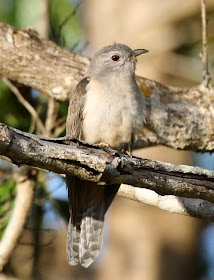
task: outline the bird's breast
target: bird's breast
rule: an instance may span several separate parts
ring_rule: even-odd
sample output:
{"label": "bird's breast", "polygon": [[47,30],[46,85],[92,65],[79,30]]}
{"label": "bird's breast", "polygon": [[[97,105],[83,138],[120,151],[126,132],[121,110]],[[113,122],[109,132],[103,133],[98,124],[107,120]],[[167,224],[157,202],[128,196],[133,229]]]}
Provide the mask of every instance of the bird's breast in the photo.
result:
{"label": "bird's breast", "polygon": [[83,116],[83,129],[82,134],[84,140],[92,144],[102,142],[109,144],[113,148],[118,149],[125,144],[130,144],[134,133],[135,135],[139,130],[139,126],[142,126],[143,118],[141,121],[142,115],[142,108],[140,108],[142,104],[142,98],[141,94],[137,95],[136,92],[131,92],[125,85],[124,87],[117,84],[105,87],[99,82],[95,80],[91,80],[87,86]]}

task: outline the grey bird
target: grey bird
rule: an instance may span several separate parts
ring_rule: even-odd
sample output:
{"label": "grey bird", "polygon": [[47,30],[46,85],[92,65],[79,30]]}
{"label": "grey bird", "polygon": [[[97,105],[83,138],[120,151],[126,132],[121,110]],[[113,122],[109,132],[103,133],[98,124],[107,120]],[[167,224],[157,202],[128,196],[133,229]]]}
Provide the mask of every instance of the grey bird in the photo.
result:
{"label": "grey bird", "polygon": [[[138,49],[134,50],[123,44],[113,44],[103,48],[96,53],[91,61],[89,68],[85,76],[79,83],[74,91],[71,95],[66,125],[66,136],[86,141],[91,144],[105,143],[112,148],[121,151],[131,151],[132,147],[138,136],[146,117],[146,107],[144,98],[137,84],[135,75],[136,61],[136,56],[148,52],[146,49]],[[74,176],[66,176],[68,192],[70,217],[68,228],[67,243],[67,257],[69,264],[74,265],[79,263],[86,268],[91,264],[99,253],[102,245],[102,237],[104,221],[104,217],[119,188],[119,185],[103,186],[98,186],[96,183],[84,181]]]}

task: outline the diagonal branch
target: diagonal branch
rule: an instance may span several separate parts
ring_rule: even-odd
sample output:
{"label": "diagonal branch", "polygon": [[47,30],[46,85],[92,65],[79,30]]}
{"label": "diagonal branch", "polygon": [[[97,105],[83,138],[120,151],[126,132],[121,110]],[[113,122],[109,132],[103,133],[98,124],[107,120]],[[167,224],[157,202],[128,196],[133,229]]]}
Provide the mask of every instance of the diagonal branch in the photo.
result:
{"label": "diagonal branch", "polygon": [[45,128],[38,114],[31,104],[24,98],[20,92],[17,87],[16,87],[7,79],[3,77],[2,80],[15,95],[20,103],[22,104],[31,115],[32,117],[35,121],[39,130],[42,134],[45,134]]}
{"label": "diagonal branch", "polygon": [[60,174],[73,174],[85,180],[93,181],[101,185],[122,184],[122,183],[141,188],[147,188],[153,190],[159,194],[164,195],[170,194],[184,197],[204,199],[210,202],[214,202],[214,171],[207,170],[196,167],[181,165],[177,165],[133,157],[133,158],[123,155],[111,150],[103,150],[98,147],[75,141],[69,141],[69,146],[64,139],[39,138],[38,136],[20,131],[1,124],[0,127],[0,154],[6,156],[14,162],[19,165],[23,164],[44,169]]}
{"label": "diagonal branch", "polygon": [[[65,145],[65,138],[43,138],[0,124],[0,154],[5,155],[18,165],[24,164],[52,171],[57,173],[74,174],[84,179],[95,181],[100,184],[123,183],[128,183],[134,185],[135,187],[122,184],[118,194],[123,197],[151,205],[170,212],[181,214],[213,221],[214,219],[214,202],[214,172],[195,167],[185,166],[180,166],[148,160],[136,158],[130,158],[124,155],[120,155],[116,152],[111,150],[102,150],[97,147],[75,141],[69,141],[70,145]],[[176,197],[175,195],[184,196],[182,197]]]}
{"label": "diagonal branch", "polygon": [[77,12],[77,11],[82,3],[81,0],[76,6],[73,11],[68,14],[59,26],[58,29],[58,34],[60,37],[62,29],[66,24]]}

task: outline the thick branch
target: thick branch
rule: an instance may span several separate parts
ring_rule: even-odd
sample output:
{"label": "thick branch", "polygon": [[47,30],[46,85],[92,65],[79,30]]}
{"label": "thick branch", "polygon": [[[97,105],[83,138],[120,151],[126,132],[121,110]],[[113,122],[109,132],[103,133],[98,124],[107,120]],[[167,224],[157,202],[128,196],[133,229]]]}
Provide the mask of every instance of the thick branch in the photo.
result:
{"label": "thick branch", "polygon": [[214,172],[196,167],[186,166],[182,165],[178,166],[166,163],[133,157],[133,159],[125,155],[121,155],[114,151],[108,150],[104,151],[97,147],[75,141],[69,141],[71,145],[65,145],[64,140],[56,139],[40,138],[35,135],[22,132],[18,130],[10,128],[3,124],[0,124],[0,154],[8,157],[15,163],[19,165],[23,164],[48,170],[60,174],[74,174],[82,179],[92,181],[98,183],[99,185],[126,184],[141,188],[148,188],[162,195],[171,194],[184,197],[195,198],[199,198],[210,202],[214,202]]}
{"label": "thick branch", "polygon": [[[147,124],[142,131],[138,144],[138,147],[149,145],[163,144],[178,149],[188,149],[202,151],[214,151],[214,90],[206,88],[202,86],[189,89],[184,89],[166,86],[156,82],[144,78],[138,77],[138,83],[144,95],[148,97],[148,111]],[[59,47],[52,42],[40,38],[36,32],[32,30],[21,30],[5,24],[0,24],[0,74],[10,79],[36,89],[46,95],[50,96],[59,101],[63,101],[68,100],[69,93],[73,90],[77,83],[83,76],[89,63],[89,59],[68,51]]]}
{"label": "thick branch", "polygon": [[33,88],[48,96],[52,96],[55,100],[63,101],[68,100],[68,94],[73,90],[77,83],[83,76],[86,70],[89,60],[90,59],[80,56],[80,55],[61,48],[52,42],[41,38],[36,31],[31,29],[25,30],[21,30],[6,24],[2,23],[0,25],[0,74],[12,80]]}

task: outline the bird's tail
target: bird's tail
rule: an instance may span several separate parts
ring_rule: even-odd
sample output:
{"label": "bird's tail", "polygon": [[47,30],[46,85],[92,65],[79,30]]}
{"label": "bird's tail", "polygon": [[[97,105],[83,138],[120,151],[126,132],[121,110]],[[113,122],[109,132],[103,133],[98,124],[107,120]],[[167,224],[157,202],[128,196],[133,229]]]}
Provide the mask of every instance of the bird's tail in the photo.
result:
{"label": "bird's tail", "polygon": [[120,186],[110,186],[106,187],[98,186],[94,183],[82,181],[74,177],[72,179],[72,185],[68,183],[71,179],[71,178],[67,178],[71,217],[69,221],[67,240],[67,257],[69,264],[74,265],[80,263],[82,266],[87,267],[92,263],[99,253],[102,246],[103,235],[104,217],[106,212],[114,198]]}
{"label": "bird's tail", "polygon": [[[73,225],[71,218],[70,218],[68,227],[67,246],[67,255],[68,261],[71,265],[75,265],[79,263],[84,267],[88,267],[94,260],[99,253],[102,246],[102,237],[104,221],[104,213],[103,209],[98,209],[91,203],[87,208],[83,210],[82,218],[80,224]],[[99,212],[99,218],[97,216]]]}

